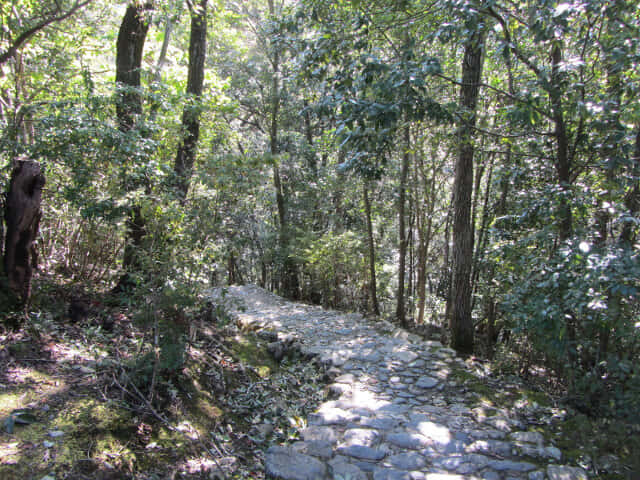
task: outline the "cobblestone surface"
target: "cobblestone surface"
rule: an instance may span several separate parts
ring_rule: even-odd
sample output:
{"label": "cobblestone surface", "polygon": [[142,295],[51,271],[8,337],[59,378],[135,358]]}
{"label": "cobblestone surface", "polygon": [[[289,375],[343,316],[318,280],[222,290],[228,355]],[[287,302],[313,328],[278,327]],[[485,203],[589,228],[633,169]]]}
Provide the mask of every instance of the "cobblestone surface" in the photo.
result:
{"label": "cobblestone surface", "polygon": [[234,313],[238,321],[252,329],[269,329],[277,332],[278,338],[296,343],[304,354],[318,357],[336,377],[329,390],[338,398],[323,403],[308,419],[308,426],[302,433],[302,439],[289,447],[273,446],[267,451],[265,468],[269,477],[287,480],[316,480],[329,479],[354,480],[586,480],[587,476],[583,469],[562,464],[563,453],[538,432],[526,430],[526,425],[507,409],[495,408],[489,416],[478,410],[478,395],[456,382],[450,373],[468,366],[452,350],[435,341],[424,341],[385,322],[372,323],[359,315],[329,311],[316,307],[289,302],[255,286],[229,287],[227,299],[237,306]]}

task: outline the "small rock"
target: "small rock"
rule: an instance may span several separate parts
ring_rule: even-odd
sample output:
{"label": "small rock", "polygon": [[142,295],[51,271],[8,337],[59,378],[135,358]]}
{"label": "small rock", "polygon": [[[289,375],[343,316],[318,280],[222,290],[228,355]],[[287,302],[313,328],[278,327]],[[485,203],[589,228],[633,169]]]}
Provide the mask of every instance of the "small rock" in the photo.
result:
{"label": "small rock", "polygon": [[305,441],[325,441],[334,444],[336,443],[337,439],[335,432],[331,427],[315,426],[309,426],[301,431],[301,435]]}
{"label": "small rock", "polygon": [[341,447],[338,450],[339,453],[352,457],[367,460],[371,460],[376,461],[380,460],[385,457],[386,453],[384,451],[361,445],[349,445],[351,446]]}
{"label": "small rock", "polygon": [[430,473],[426,475],[425,480],[466,480],[467,477],[461,476],[463,475],[451,474],[434,473]]}
{"label": "small rock", "polygon": [[394,455],[388,458],[388,460],[391,464],[393,466],[400,469],[409,471],[410,470],[417,470],[421,469],[426,466],[426,462],[425,458],[421,455],[415,452],[410,452],[408,453],[403,453]]}
{"label": "small rock", "polygon": [[334,382],[338,383],[349,384],[353,384],[355,380],[355,378],[353,374],[344,374],[335,378]]}
{"label": "small rock", "polygon": [[401,351],[393,352],[392,357],[393,355],[393,358],[398,360],[404,363],[409,363],[419,358],[419,355],[412,351],[409,350],[405,351]]}
{"label": "small rock", "polygon": [[58,438],[63,436],[65,432],[57,430],[55,431],[51,431],[47,434],[51,437],[54,438]]}
{"label": "small rock", "polygon": [[297,452],[290,448],[277,446],[273,446],[268,449],[265,456],[265,467],[267,476],[285,480],[317,480],[325,477],[326,473],[326,467],[324,463],[317,459],[308,455]]}
{"label": "small rock", "polygon": [[536,465],[526,462],[520,462],[508,460],[493,460],[488,463],[488,467],[500,471],[506,471],[527,472],[534,469]]}
{"label": "small rock", "polygon": [[348,384],[338,383],[334,383],[330,385],[329,384],[329,389],[330,393],[334,395],[338,395],[338,396],[346,393],[351,392],[352,386]]}
{"label": "small rock", "polygon": [[582,468],[577,467],[563,466],[549,465],[547,469],[547,475],[550,480],[588,480],[586,473]]}
{"label": "small rock", "polygon": [[389,417],[385,417],[371,418],[367,417],[362,419],[363,420],[359,423],[363,426],[369,427],[381,430],[390,430],[396,427],[400,423],[397,419]]}
{"label": "small rock", "polygon": [[297,442],[293,444],[292,448],[297,452],[309,455],[323,459],[330,459],[333,455],[332,445],[330,442],[319,440],[315,440],[313,441]]}
{"label": "small rock", "polygon": [[407,471],[402,471],[393,469],[385,468],[378,468],[374,469],[373,480],[411,480],[411,474]]}
{"label": "small rock", "polygon": [[562,453],[561,450],[556,447],[551,446],[543,449],[546,454],[547,458],[548,457],[554,458],[556,461],[560,461],[562,457]]}
{"label": "small rock", "polygon": [[360,445],[371,447],[381,435],[375,430],[369,429],[353,428],[345,431],[344,436],[344,442],[343,446]]}
{"label": "small rock", "polygon": [[537,432],[515,432],[511,434],[511,438],[515,441],[522,442],[533,443],[539,445],[543,445],[545,440],[544,437],[541,433]]}
{"label": "small rock", "polygon": [[497,454],[501,456],[507,456],[511,455],[513,447],[511,443],[502,441],[492,440],[477,440],[465,448],[469,452],[478,453],[493,454]]}
{"label": "small rock", "polygon": [[44,441],[43,442],[43,446],[46,448],[51,448],[56,444],[54,443],[46,440]]}
{"label": "small rock", "polygon": [[426,376],[422,376],[416,381],[415,386],[424,389],[430,389],[438,385],[439,381],[436,379],[432,377]]}
{"label": "small rock", "polygon": [[335,459],[328,463],[331,469],[332,477],[330,477],[335,479],[338,478],[354,480],[367,480],[366,474],[359,468],[355,465],[349,463],[342,459]]}
{"label": "small rock", "polygon": [[529,473],[528,480],[544,480],[545,476],[544,472],[542,471],[537,471]]}
{"label": "small rock", "polygon": [[346,425],[347,423],[355,421],[359,417],[354,414],[353,413],[343,409],[330,407],[326,408],[321,407],[317,412],[309,415],[308,423],[311,425]]}
{"label": "small rock", "polygon": [[499,480],[501,479],[500,475],[496,472],[491,470],[488,470],[482,473],[482,480]]}
{"label": "small rock", "polygon": [[422,448],[432,445],[434,442],[428,438],[422,435],[418,434],[413,434],[401,432],[402,433],[394,433],[386,435],[386,440],[390,443],[398,447],[403,448],[416,450]]}

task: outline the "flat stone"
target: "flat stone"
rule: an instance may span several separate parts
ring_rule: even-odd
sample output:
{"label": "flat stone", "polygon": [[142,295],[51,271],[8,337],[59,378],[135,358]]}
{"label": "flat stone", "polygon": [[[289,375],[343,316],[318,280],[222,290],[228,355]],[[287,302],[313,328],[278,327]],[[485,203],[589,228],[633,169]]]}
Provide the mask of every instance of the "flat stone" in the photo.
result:
{"label": "flat stone", "polygon": [[353,464],[349,463],[342,459],[333,460],[329,462],[329,465],[333,479],[340,478],[354,480],[367,480],[366,472],[365,474],[360,468]]}
{"label": "flat stone", "polygon": [[343,374],[334,379],[334,382],[339,383],[347,384],[351,384],[355,382],[355,378],[353,374]]}
{"label": "flat stone", "polygon": [[354,428],[345,431],[344,436],[344,442],[342,446],[361,445],[365,446],[370,447],[379,439],[380,435],[378,431],[371,429]]}
{"label": "flat stone", "polygon": [[481,476],[482,480],[501,480],[501,476],[497,472],[490,470],[486,470],[488,471],[483,472]]}
{"label": "flat stone", "polygon": [[402,471],[394,469],[378,467],[374,470],[373,475],[373,480],[412,480],[410,472],[406,471]]}
{"label": "flat stone", "polygon": [[465,451],[474,453],[495,454],[502,456],[511,456],[514,445],[509,442],[494,440],[478,440],[467,446]]}
{"label": "flat stone", "polygon": [[391,403],[384,406],[379,409],[379,413],[385,413],[393,415],[401,415],[407,413],[409,409],[409,407],[403,404],[395,403]]}
{"label": "flat stone", "polygon": [[526,462],[520,462],[508,460],[493,460],[488,463],[487,467],[500,471],[506,471],[527,472],[531,470],[535,469],[536,466],[530,463]]}
{"label": "flat stone", "polygon": [[372,418],[368,417],[361,420],[360,425],[386,431],[395,428],[400,422],[398,419],[389,417],[382,417]]}
{"label": "flat stone", "polygon": [[395,359],[400,361],[404,363],[409,363],[419,358],[418,354],[414,352],[409,350],[404,350],[406,351],[397,351],[392,353],[392,357]]}
{"label": "flat stone", "polygon": [[438,445],[446,446],[452,441],[451,433],[447,427],[430,421],[426,421],[411,425],[412,428],[422,435],[434,441]]}
{"label": "flat stone", "polygon": [[301,431],[301,435],[305,441],[325,441],[334,444],[336,443],[337,439],[335,431],[331,427],[319,426],[309,426]]}
{"label": "flat stone", "polygon": [[284,480],[317,480],[326,477],[326,467],[324,463],[317,459],[311,456],[297,452],[291,448],[287,447],[273,446],[268,449],[265,456],[265,466],[267,478],[268,477]]}
{"label": "flat stone", "polygon": [[391,433],[386,435],[386,441],[398,447],[408,449],[413,449],[415,450],[426,447],[434,443],[432,440],[420,434],[414,434],[403,432],[398,433]]}
{"label": "flat stone", "polygon": [[325,408],[321,407],[318,411],[309,415],[308,422],[311,425],[345,425],[348,423],[356,420],[357,416],[349,411],[333,407]]}
{"label": "flat stone", "polygon": [[445,457],[433,460],[433,464],[438,467],[447,470],[457,470],[466,464],[474,464],[478,469],[483,468],[489,464],[492,460],[485,456],[477,454],[470,454],[468,455]]}
{"label": "flat stone", "polygon": [[549,480],[588,480],[586,472],[581,468],[577,467],[565,466],[549,465],[547,468],[547,475]]}
{"label": "flat stone", "polygon": [[423,456],[416,452],[410,452],[406,453],[402,453],[391,456],[387,459],[391,464],[393,466],[399,469],[404,470],[417,470],[421,469],[426,466],[426,460]]}
{"label": "flat stone", "polygon": [[528,478],[528,480],[543,480],[545,479],[545,475],[543,471],[537,471],[529,473]]}
{"label": "flat stone", "polygon": [[330,392],[335,395],[341,395],[352,391],[352,386],[348,384],[338,383],[334,383],[328,386]]}
{"label": "flat stone", "polygon": [[332,443],[320,440],[313,440],[311,441],[299,442],[293,443],[292,448],[296,451],[305,454],[324,459],[330,459],[333,455]]}
{"label": "flat stone", "polygon": [[377,449],[362,445],[352,445],[338,448],[338,452],[344,455],[351,457],[367,460],[371,460],[376,461],[380,460],[385,457],[386,453],[385,451]]}
{"label": "flat stone", "polygon": [[560,461],[562,457],[562,452],[557,448],[552,446],[548,447],[535,446],[527,444],[519,444],[519,450],[522,455],[538,458],[545,459],[552,458],[557,461]]}
{"label": "flat stone", "polygon": [[426,376],[422,376],[416,381],[415,386],[424,389],[430,389],[435,387],[439,382],[439,380],[432,377]]}
{"label": "flat stone", "polygon": [[545,441],[544,437],[541,433],[537,432],[515,432],[511,434],[511,438],[515,441],[519,442],[534,443],[538,445],[542,445]]}
{"label": "flat stone", "polygon": [[461,475],[454,474],[440,473],[429,473],[425,476],[425,480],[467,480],[467,478]]}

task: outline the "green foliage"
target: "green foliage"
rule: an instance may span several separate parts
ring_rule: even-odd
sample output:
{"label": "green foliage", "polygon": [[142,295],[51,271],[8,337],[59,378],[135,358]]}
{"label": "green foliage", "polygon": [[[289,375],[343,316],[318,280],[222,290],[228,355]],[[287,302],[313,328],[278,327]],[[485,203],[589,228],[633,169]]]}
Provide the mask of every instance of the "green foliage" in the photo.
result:
{"label": "green foliage", "polygon": [[337,307],[344,307],[357,302],[363,287],[360,283],[363,274],[367,267],[363,240],[351,230],[340,233],[328,232],[315,239],[310,239],[301,253],[301,259],[306,266],[305,270],[309,277],[309,281],[304,288],[308,290],[308,296],[320,295],[316,300],[326,306]]}

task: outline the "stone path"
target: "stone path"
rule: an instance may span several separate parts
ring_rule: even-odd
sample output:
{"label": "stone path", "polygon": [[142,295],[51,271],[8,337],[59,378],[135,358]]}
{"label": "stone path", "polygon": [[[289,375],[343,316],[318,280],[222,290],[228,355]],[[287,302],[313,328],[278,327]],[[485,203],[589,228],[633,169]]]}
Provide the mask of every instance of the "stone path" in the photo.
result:
{"label": "stone path", "polygon": [[335,379],[329,388],[337,399],[325,402],[308,419],[308,427],[302,431],[302,439],[290,446],[273,446],[266,452],[265,465],[268,477],[289,480],[318,480],[325,479],[358,480],[584,480],[588,477],[582,469],[562,464],[562,451],[547,442],[541,433],[527,430],[526,425],[506,409],[485,409],[479,406],[479,396],[454,379],[453,371],[467,368],[466,364],[438,342],[424,341],[385,322],[373,324],[357,314],[346,314],[289,302],[255,286],[229,287],[228,298],[246,307],[235,311],[238,321],[252,328],[274,330],[281,340],[296,342],[304,354],[318,356],[327,366]]}

